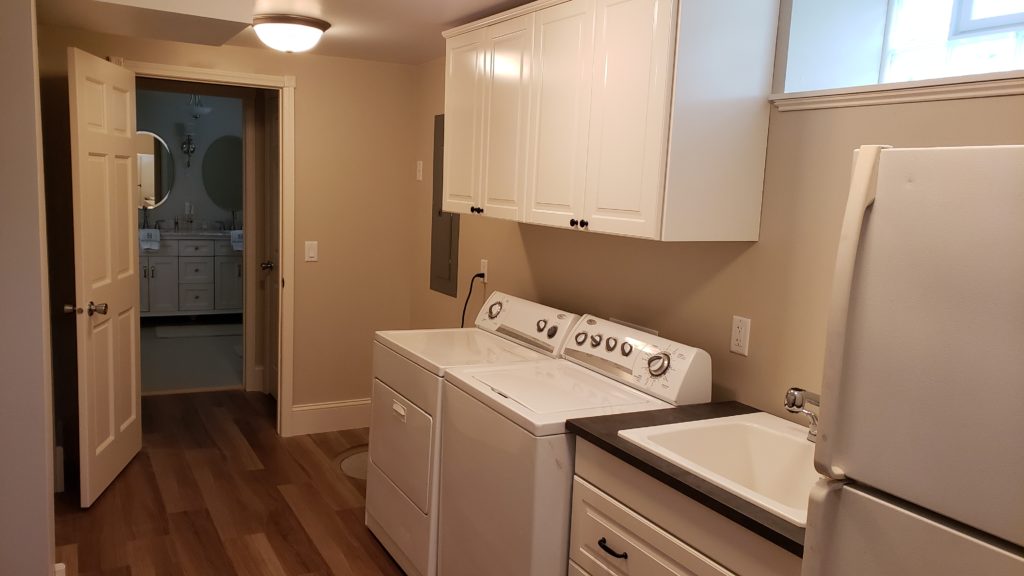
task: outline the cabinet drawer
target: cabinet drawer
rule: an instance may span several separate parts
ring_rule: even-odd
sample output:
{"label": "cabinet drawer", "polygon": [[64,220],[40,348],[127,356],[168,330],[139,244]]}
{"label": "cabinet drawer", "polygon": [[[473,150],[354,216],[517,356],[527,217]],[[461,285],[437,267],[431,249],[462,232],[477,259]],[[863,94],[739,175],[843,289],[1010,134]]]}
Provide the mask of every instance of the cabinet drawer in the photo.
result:
{"label": "cabinet drawer", "polygon": [[220,256],[241,256],[243,251],[235,251],[233,248],[230,240],[215,240],[215,255]]}
{"label": "cabinet drawer", "polygon": [[[629,509],[580,478],[574,477],[570,555],[571,559],[591,576],[736,576],[696,550]],[[613,554],[620,554],[627,557],[619,558]]]}
{"label": "cabinet drawer", "polygon": [[215,252],[214,240],[179,240],[179,250],[178,254],[181,256],[213,256]]}
{"label": "cabinet drawer", "polygon": [[179,240],[160,240],[159,249],[155,250],[140,250],[140,257],[157,256],[177,256],[179,253]]}
{"label": "cabinet drawer", "polygon": [[179,282],[183,284],[193,284],[214,283],[214,257],[179,257]]}
{"label": "cabinet drawer", "polygon": [[214,306],[214,288],[213,284],[183,284],[179,286],[179,310],[211,310]]}
{"label": "cabinet drawer", "polygon": [[591,576],[583,570],[577,565],[570,560],[568,568],[568,576]]}

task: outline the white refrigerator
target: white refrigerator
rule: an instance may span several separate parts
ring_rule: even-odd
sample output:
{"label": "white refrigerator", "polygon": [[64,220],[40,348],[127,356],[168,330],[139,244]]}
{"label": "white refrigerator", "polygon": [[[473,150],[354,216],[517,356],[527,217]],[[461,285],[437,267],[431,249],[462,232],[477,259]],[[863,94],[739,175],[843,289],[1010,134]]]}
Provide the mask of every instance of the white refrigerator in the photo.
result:
{"label": "white refrigerator", "polygon": [[838,250],[829,318],[815,466],[824,477],[813,489],[809,506],[802,576],[1024,576],[1024,146],[908,149],[864,145],[855,154],[853,177]]}

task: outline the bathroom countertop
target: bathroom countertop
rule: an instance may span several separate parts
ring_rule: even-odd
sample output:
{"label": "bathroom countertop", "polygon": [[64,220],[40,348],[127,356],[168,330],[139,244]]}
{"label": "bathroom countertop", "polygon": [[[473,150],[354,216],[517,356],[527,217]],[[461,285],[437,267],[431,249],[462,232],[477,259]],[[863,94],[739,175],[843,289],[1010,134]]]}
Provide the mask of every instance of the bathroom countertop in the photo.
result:
{"label": "bathroom countertop", "polygon": [[230,239],[230,231],[225,230],[221,231],[214,231],[209,230],[205,231],[161,231],[161,239]]}
{"label": "bathroom countertop", "polygon": [[789,522],[705,480],[682,468],[619,437],[618,432],[623,430],[683,422],[694,421],[758,412],[755,408],[736,402],[731,401],[681,406],[669,409],[572,419],[566,422],[567,430],[667,485],[794,554],[802,557],[805,529]]}

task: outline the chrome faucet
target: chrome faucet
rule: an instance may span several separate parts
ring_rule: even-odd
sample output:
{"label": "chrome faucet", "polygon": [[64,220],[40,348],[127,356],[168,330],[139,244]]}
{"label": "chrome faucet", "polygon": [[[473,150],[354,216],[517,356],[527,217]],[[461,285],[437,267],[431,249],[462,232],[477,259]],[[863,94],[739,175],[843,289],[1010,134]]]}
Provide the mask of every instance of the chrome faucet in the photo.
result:
{"label": "chrome faucet", "polygon": [[807,439],[812,442],[816,442],[817,438],[817,431],[818,415],[805,407],[805,404],[810,404],[820,408],[820,397],[818,394],[804,390],[800,388],[791,388],[786,392],[784,406],[786,410],[792,413],[805,414],[810,420],[809,429]]}

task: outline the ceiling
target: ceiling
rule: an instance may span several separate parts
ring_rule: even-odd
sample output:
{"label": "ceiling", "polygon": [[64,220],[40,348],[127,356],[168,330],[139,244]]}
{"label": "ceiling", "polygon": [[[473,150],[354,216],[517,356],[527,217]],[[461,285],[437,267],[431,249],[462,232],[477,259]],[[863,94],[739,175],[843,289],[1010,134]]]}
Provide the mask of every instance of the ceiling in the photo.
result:
{"label": "ceiling", "polygon": [[[444,42],[441,31],[527,3],[529,0],[239,0],[247,4],[252,2],[252,14],[287,13],[314,16],[330,22],[332,26],[311,53],[324,55],[413,64],[427,61],[444,55]],[[223,44],[268,49],[261,44],[252,30],[243,23],[224,20],[221,14],[198,15],[196,9],[189,14],[180,14],[183,0],[37,0],[39,23],[73,27],[100,32],[216,45]],[[215,4],[222,0],[207,0]]]}

